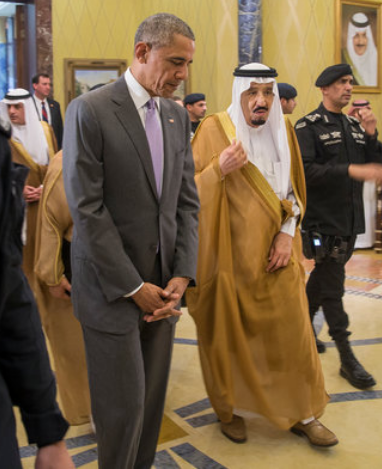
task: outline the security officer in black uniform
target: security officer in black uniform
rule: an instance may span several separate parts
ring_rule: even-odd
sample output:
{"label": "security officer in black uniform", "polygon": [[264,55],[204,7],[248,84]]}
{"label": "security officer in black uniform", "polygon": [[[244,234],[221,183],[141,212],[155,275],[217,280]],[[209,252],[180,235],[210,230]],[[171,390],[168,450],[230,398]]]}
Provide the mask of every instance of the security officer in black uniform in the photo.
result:
{"label": "security officer in black uniform", "polygon": [[296,88],[291,85],[287,83],[277,83],[279,93],[280,101],[283,113],[284,114],[292,114],[297,104],[296,97],[297,99],[297,92]]}
{"label": "security officer in black uniform", "polygon": [[[307,258],[315,258],[315,266],[307,284],[307,293],[311,320],[321,305],[329,328],[329,333],[335,342],[340,355],[341,365],[340,374],[357,388],[364,389],[376,384],[374,379],[357,360],[353,353],[348,340],[350,334],[348,330],[349,320],[343,307],[342,298],[344,293],[345,267],[353,252],[356,235],[365,232],[365,226],[362,195],[363,181],[370,180],[382,182],[382,156],[377,140],[376,119],[370,109],[360,110],[360,121],[341,112],[351,99],[353,84],[353,77],[351,67],[345,63],[326,68],[317,79],[316,86],[320,88],[324,99],[318,108],[298,121],[295,128],[300,147],[304,165],[307,189],[307,209],[302,225],[303,230],[304,252]],[[324,342],[316,341],[319,352],[325,351]]]}

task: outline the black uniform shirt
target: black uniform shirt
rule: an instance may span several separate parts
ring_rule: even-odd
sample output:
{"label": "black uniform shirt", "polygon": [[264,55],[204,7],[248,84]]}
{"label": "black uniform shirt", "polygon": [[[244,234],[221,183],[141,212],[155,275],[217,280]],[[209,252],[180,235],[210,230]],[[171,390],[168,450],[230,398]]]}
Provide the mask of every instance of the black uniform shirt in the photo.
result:
{"label": "black uniform shirt", "polygon": [[365,227],[362,192],[363,183],[350,178],[348,174],[348,168],[350,164],[363,164],[369,162],[382,162],[382,155],[379,149],[376,136],[372,137],[368,136],[358,121],[354,118],[341,113],[337,114],[327,111],[322,103],[317,109],[297,122],[295,128],[302,155],[305,173],[307,189],[307,209],[302,225],[304,230],[314,230],[327,235],[351,236],[365,232]]}

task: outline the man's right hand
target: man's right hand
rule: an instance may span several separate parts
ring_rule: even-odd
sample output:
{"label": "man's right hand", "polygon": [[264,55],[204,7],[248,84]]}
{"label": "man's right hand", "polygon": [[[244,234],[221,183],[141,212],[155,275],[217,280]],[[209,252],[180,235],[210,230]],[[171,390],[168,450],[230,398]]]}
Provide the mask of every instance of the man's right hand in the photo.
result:
{"label": "man's right hand", "polygon": [[158,309],[163,308],[165,304],[165,300],[163,294],[163,289],[151,283],[147,282],[131,297],[142,311],[150,314],[154,311]]}
{"label": "man's right hand", "polygon": [[[181,312],[175,309],[172,303],[175,302],[175,306],[180,299],[178,293],[166,292],[161,288],[146,281],[138,292],[131,297],[143,312],[147,313],[144,319],[149,322],[160,320],[173,316],[180,316]],[[154,317],[153,312],[159,310],[163,310],[163,313]]]}
{"label": "man's right hand", "polygon": [[51,295],[57,298],[61,299],[70,300],[71,285],[69,281],[68,281],[66,277],[63,277],[58,285],[53,286],[49,286],[49,291]]}
{"label": "man's right hand", "polygon": [[237,142],[236,140],[233,140],[233,143],[224,150],[220,155],[219,160],[220,170],[223,177],[236,170],[243,167],[247,162],[247,156],[242,146],[241,142]]}
{"label": "man's right hand", "polygon": [[374,181],[378,184],[382,184],[382,164],[374,163],[368,163],[366,164],[353,164],[349,165],[348,169],[348,173],[350,177],[356,180],[363,181]]}

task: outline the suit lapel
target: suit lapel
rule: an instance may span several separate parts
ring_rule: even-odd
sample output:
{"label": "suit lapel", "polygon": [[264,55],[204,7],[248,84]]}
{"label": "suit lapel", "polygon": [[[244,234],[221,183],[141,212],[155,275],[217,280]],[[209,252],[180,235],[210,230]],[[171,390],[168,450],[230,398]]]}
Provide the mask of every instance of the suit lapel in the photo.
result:
{"label": "suit lapel", "polygon": [[173,172],[174,161],[174,132],[176,124],[176,120],[177,116],[175,114],[168,105],[165,99],[161,99],[161,106],[160,104],[161,112],[160,111],[161,118],[161,122],[163,131],[164,149],[164,161],[163,178],[162,201],[165,194],[169,193],[171,181],[171,176]]}
{"label": "suit lapel", "polygon": [[115,114],[128,135],[131,141],[134,146],[141,161],[151,188],[156,198],[158,197],[157,192],[155,178],[150,151],[145,131],[144,131],[139,114],[128,91],[124,76],[122,76],[114,83],[111,98],[116,105]]}

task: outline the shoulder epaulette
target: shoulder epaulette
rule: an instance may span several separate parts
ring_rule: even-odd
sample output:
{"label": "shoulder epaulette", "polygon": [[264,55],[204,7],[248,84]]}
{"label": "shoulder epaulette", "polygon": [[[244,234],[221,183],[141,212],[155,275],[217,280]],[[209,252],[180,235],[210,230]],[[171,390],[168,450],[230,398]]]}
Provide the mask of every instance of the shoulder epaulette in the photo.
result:
{"label": "shoulder epaulette", "polygon": [[306,127],[307,123],[303,120],[301,122],[301,120],[297,122],[295,126],[295,130],[296,130]]}
{"label": "shoulder epaulette", "polygon": [[359,120],[356,118],[352,116],[346,115],[346,119],[347,118],[349,122],[359,124]]}
{"label": "shoulder epaulette", "polygon": [[302,119],[304,119],[308,122],[313,123],[317,121],[322,119],[322,115],[318,113],[312,113],[307,115]]}

